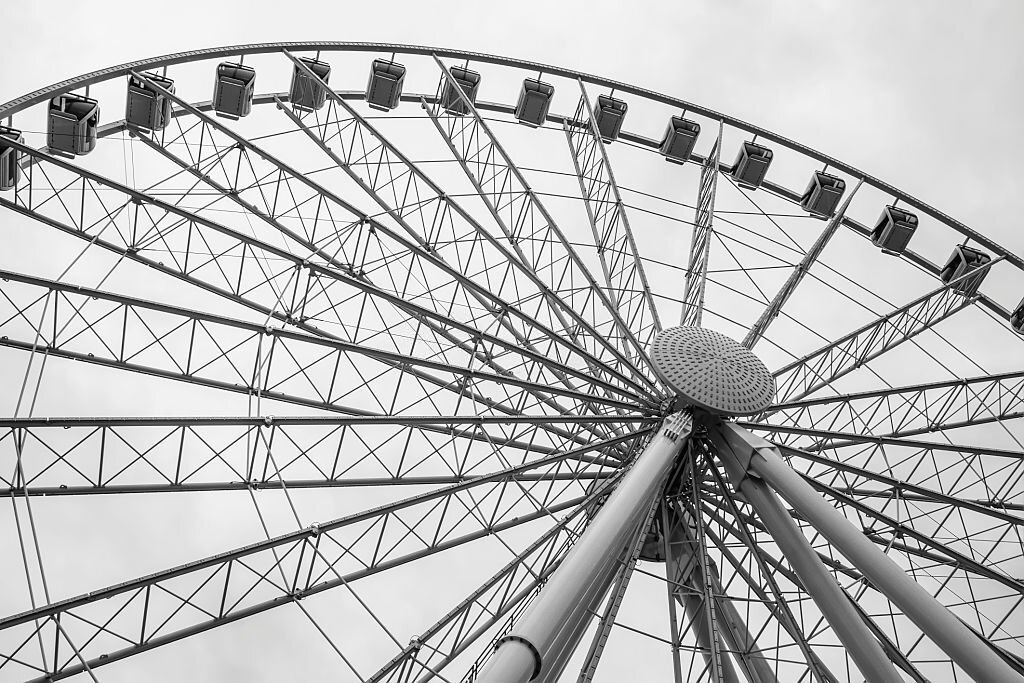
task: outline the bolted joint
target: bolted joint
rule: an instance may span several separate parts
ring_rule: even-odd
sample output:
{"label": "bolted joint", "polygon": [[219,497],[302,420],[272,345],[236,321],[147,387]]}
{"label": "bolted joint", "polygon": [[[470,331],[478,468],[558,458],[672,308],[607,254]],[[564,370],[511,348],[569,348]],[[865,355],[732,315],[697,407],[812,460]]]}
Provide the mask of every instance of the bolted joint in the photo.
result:
{"label": "bolted joint", "polygon": [[669,416],[663,421],[661,429],[659,433],[668,438],[674,442],[678,442],[681,438],[688,438],[692,432],[693,428],[693,419],[692,414],[688,411],[680,411]]}

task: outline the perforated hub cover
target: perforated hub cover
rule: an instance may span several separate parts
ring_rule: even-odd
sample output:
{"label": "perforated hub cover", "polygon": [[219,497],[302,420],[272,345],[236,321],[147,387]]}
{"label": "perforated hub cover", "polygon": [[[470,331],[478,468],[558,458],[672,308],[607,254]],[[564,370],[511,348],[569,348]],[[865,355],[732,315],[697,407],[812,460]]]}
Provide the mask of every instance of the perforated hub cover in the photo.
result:
{"label": "perforated hub cover", "polygon": [[709,329],[682,326],[667,329],[657,335],[652,344],[651,355],[655,371],[664,384],[686,403],[720,415],[739,416],[756,414],[771,404],[776,389],[774,379],[760,359],[747,349],[725,335]]}

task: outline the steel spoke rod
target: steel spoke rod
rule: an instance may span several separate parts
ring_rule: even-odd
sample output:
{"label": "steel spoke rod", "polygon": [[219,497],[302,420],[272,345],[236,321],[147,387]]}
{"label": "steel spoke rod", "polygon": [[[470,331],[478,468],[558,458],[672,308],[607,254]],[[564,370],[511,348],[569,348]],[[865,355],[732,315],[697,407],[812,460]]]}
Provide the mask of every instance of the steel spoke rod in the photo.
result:
{"label": "steel spoke rod", "polygon": [[683,451],[692,430],[692,417],[687,413],[676,413],[668,418],[596,514],[594,519],[537,598],[508,635],[498,641],[494,654],[476,679],[478,683],[525,683],[532,680],[545,681],[557,679],[561,652],[572,648],[582,635],[593,604],[599,601],[614,576],[618,558],[629,543],[632,535],[646,533],[640,524],[661,490],[672,467]]}
{"label": "steel spoke rod", "polygon": [[[876,587],[961,668],[976,680],[988,683],[1021,683],[1024,679],[964,623],[938,601],[885,554],[795,471],[784,462],[773,445],[738,425],[722,422],[714,432],[720,455],[730,474],[745,493],[755,493],[750,499],[787,557],[789,553],[776,529],[785,523],[796,533],[807,550],[811,550],[805,538],[768,486],[776,491]],[[872,674],[863,667],[873,660],[860,661],[866,651],[853,649],[850,645],[860,643],[860,636],[848,643],[844,631],[853,622],[867,631],[860,617],[840,620],[834,611],[838,605],[853,610],[847,601],[835,599],[836,604],[823,604],[814,586],[805,580],[808,590],[869,680],[901,680],[890,667],[892,678],[882,678],[882,673]],[[799,575],[805,564],[790,556],[790,562]],[[869,635],[872,650],[881,650],[874,638]],[[830,583],[837,586],[829,576]]]}

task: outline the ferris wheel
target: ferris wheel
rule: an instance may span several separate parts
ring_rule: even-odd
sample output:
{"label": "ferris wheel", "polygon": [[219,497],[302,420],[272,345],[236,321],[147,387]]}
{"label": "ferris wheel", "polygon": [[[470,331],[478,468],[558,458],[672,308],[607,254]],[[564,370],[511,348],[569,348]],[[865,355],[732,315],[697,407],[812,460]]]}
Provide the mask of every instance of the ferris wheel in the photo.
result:
{"label": "ferris wheel", "polygon": [[[242,627],[256,622],[269,640],[305,628],[302,647],[329,653],[337,680],[401,683],[417,681],[1024,681],[1024,258],[929,204],[820,151],[703,106],[598,76],[503,57],[428,47],[359,43],[274,43],[193,51],[116,66],[43,88],[0,106],[0,208],[5,227],[0,286],[0,367],[7,398],[0,422],[0,493],[11,502],[0,555],[0,682],[158,678],[153,657],[223,633],[217,657],[260,658]],[[161,533],[111,530],[159,521]]]}

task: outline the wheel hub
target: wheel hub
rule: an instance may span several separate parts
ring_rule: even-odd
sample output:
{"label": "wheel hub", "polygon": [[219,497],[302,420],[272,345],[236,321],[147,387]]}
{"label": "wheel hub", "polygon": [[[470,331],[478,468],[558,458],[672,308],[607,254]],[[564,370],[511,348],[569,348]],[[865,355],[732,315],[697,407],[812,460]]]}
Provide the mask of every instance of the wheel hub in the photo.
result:
{"label": "wheel hub", "polygon": [[771,404],[775,394],[774,378],[760,359],[749,350],[727,336],[713,330],[697,327],[680,326],[664,330],[652,342],[651,353],[654,370],[661,381],[685,404],[721,416],[745,416],[759,413]]}

